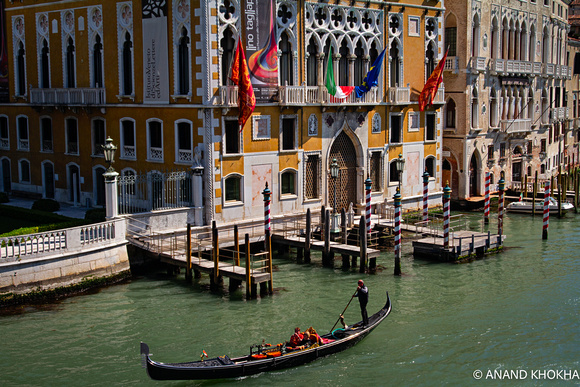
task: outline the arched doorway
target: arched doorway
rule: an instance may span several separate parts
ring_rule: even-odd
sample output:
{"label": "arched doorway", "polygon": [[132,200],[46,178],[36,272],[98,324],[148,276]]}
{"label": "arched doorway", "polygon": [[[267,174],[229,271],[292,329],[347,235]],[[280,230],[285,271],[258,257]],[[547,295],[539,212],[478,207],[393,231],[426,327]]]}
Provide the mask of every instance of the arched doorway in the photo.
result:
{"label": "arched doorway", "polygon": [[340,169],[339,175],[336,181],[328,176],[328,189],[329,205],[333,207],[336,191],[336,202],[337,212],[343,208],[347,211],[350,204],[356,205],[357,181],[357,174],[356,149],[350,137],[343,131],[335,139],[330,151],[329,166],[333,159],[336,159]]}
{"label": "arched doorway", "polygon": [[3,192],[10,193],[11,191],[11,179],[10,166],[10,162],[9,160],[5,158],[6,159],[2,159],[2,174]]}
{"label": "arched doorway", "polygon": [[45,162],[43,165],[43,174],[44,192],[45,198],[54,199],[55,195],[54,180],[54,168],[53,164],[49,162]]}
{"label": "arched doorway", "polygon": [[95,201],[95,205],[100,206],[105,206],[105,180],[103,175],[106,171],[104,167],[97,167],[94,171],[94,177]]}
{"label": "arched doorway", "polygon": [[469,170],[469,176],[470,186],[469,195],[472,196],[477,196],[479,191],[478,188],[478,172],[477,160],[475,152],[474,152],[471,158]]}
{"label": "arched doorway", "polygon": [[78,165],[68,165],[68,187],[69,187],[68,191],[69,201],[76,205],[80,205],[80,173]]}

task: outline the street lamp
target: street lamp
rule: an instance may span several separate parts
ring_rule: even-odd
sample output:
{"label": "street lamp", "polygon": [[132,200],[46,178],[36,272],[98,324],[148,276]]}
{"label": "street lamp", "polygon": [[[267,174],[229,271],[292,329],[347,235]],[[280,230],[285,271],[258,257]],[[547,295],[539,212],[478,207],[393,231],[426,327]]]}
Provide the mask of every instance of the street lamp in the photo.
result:
{"label": "street lamp", "polygon": [[333,215],[333,232],[336,232],[337,228],[336,207],[337,205],[336,192],[337,180],[339,173],[339,166],[335,157],[330,165],[330,173],[332,180],[333,178],[334,186],[334,194]]}
{"label": "street lamp", "polygon": [[111,167],[114,162],[114,157],[116,149],[117,151],[117,146],[116,146],[112,144],[113,141],[111,137],[106,138],[106,145],[101,145],[101,146],[103,150],[105,161],[108,163],[109,167],[107,171],[108,172],[113,172],[115,168]]}
{"label": "street lamp", "polygon": [[405,164],[405,160],[402,155],[403,154],[399,154],[399,155],[395,162],[396,164],[396,169],[398,174],[399,188],[399,193],[401,190],[402,175],[404,168]]}

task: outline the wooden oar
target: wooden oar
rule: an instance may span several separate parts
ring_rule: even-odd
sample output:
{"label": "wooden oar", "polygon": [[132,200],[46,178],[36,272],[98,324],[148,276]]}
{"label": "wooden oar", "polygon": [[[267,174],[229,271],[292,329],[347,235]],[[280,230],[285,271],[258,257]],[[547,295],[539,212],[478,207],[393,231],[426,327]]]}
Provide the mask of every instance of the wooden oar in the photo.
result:
{"label": "wooden oar", "polygon": [[337,324],[340,320],[340,316],[344,315],[345,312],[349,306],[352,300],[355,296],[358,291],[358,287],[357,289],[353,294],[351,297],[351,298],[341,314],[340,313],[339,317],[335,323],[330,331],[331,332],[332,332]]}

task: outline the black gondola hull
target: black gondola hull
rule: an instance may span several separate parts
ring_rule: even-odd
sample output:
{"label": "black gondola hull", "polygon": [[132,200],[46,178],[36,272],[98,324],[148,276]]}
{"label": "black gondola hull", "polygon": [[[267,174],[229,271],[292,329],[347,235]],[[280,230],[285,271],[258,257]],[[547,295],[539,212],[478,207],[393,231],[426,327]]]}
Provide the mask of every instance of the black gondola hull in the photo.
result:
{"label": "black gondola hull", "polygon": [[[200,362],[176,363],[162,363],[151,360],[149,356],[149,348],[145,343],[141,343],[141,353],[144,357],[148,374],[153,380],[189,380],[212,379],[235,378],[258,374],[264,372],[272,371],[299,366],[313,361],[319,358],[343,351],[355,345],[363,339],[387,317],[391,310],[391,303],[387,293],[387,301],[384,307],[369,318],[369,326],[355,329],[344,338],[317,347],[295,352],[291,352],[278,357],[254,360],[250,360],[246,357],[234,358],[231,364],[219,366],[200,367]],[[325,338],[331,338],[331,333],[321,336]]]}

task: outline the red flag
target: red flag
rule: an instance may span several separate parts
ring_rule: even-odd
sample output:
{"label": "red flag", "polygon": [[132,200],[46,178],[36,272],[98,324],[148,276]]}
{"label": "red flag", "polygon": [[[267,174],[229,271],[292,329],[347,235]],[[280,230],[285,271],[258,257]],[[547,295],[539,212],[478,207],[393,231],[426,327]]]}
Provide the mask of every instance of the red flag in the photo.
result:
{"label": "red flag", "polygon": [[238,97],[239,117],[238,122],[240,126],[240,131],[242,130],[247,120],[251,115],[255,108],[256,100],[251,82],[248,67],[240,38],[238,44],[232,64],[232,74],[230,78],[238,87]]}
{"label": "red flag", "polygon": [[448,51],[448,48],[443,57],[438,64],[428,79],[419,97],[419,105],[420,111],[424,111],[426,106],[431,106],[437,92],[439,86],[443,79],[443,70]]}

